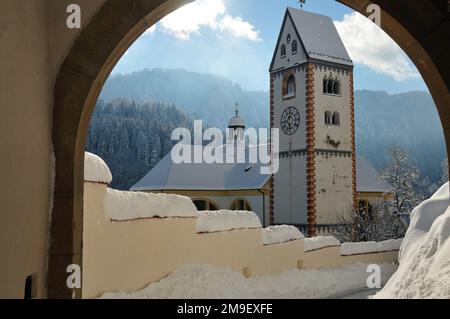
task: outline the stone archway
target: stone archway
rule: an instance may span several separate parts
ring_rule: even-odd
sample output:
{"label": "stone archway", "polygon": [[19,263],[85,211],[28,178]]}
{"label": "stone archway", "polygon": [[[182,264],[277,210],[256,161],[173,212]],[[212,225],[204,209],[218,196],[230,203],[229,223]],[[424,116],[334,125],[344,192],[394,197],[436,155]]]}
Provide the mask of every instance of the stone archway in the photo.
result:
{"label": "stone archway", "polygon": [[[51,244],[49,250],[47,282],[47,294],[49,298],[72,298],[81,296],[81,290],[72,291],[66,287],[66,267],[70,264],[82,265],[83,203],[83,180],[84,150],[90,118],[100,91],[113,67],[126,50],[145,30],[170,12],[191,0],[107,0],[79,34],[60,69],[54,89],[53,139],[56,161],[56,173],[52,219],[51,224]],[[413,2],[406,0],[379,0],[378,4],[382,7],[382,27],[405,51],[416,65],[428,86],[437,106],[449,150],[450,143],[450,62],[447,58],[450,47],[450,23],[446,0],[426,0]],[[370,2],[366,0],[338,0],[363,14]]]}

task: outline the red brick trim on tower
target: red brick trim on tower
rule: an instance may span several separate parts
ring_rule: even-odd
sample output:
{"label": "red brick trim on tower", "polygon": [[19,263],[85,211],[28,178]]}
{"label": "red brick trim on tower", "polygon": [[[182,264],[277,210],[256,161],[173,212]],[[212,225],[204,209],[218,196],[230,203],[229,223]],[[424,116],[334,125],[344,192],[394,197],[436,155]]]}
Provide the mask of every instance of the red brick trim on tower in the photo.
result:
{"label": "red brick trim on tower", "polygon": [[[275,220],[274,219],[274,180],[273,175],[270,180],[269,187],[270,196],[269,197],[269,225],[273,225]],[[270,80],[270,129],[274,128],[275,123],[274,114],[274,79],[273,75],[271,75]],[[273,150],[271,146],[271,154],[273,154]]]}
{"label": "red brick trim on tower", "polygon": [[308,236],[311,237],[316,235],[316,184],[315,161],[315,121],[314,98],[314,66],[312,63],[308,63],[306,71],[306,133],[307,155],[307,170],[306,174],[307,186],[307,212],[308,232]]}
{"label": "red brick trim on tower", "polygon": [[352,150],[351,148],[352,154],[352,193],[353,205],[354,209],[357,209],[357,200],[356,177],[356,155],[355,132],[355,122],[354,99],[354,90],[353,75],[353,71],[349,71],[349,76],[350,98],[350,109],[351,131],[351,144]]}

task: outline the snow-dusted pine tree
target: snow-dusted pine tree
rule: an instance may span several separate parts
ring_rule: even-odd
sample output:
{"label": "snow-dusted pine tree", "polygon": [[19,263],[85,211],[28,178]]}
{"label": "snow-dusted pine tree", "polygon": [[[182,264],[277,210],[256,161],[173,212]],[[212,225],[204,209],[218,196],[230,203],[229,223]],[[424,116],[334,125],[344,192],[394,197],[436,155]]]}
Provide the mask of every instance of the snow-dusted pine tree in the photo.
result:
{"label": "snow-dusted pine tree", "polygon": [[393,213],[399,215],[409,214],[413,208],[419,204],[423,200],[421,195],[416,190],[417,183],[419,178],[419,173],[418,169],[409,159],[407,151],[394,144],[389,148],[389,161],[387,165],[378,177],[392,186],[391,190],[394,194],[394,199],[388,203]]}

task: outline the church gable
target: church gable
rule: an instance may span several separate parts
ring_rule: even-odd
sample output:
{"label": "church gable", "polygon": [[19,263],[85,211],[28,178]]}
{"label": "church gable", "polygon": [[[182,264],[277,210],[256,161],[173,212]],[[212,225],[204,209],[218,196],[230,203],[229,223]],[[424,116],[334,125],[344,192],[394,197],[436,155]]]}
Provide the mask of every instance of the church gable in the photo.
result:
{"label": "church gable", "polygon": [[270,72],[288,68],[298,65],[307,61],[308,58],[301,39],[297,31],[294,23],[287,9],[283,22],[273,56],[270,68]]}

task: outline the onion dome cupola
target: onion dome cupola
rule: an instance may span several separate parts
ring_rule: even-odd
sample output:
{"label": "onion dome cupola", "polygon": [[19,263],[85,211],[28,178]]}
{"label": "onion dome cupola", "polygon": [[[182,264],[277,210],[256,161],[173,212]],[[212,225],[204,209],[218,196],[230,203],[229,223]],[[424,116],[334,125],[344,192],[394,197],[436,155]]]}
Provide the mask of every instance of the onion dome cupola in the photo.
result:
{"label": "onion dome cupola", "polygon": [[229,132],[228,136],[229,140],[238,140],[242,141],[244,138],[245,122],[239,115],[238,103],[236,103],[235,106],[235,116],[230,119],[228,126],[228,132]]}

